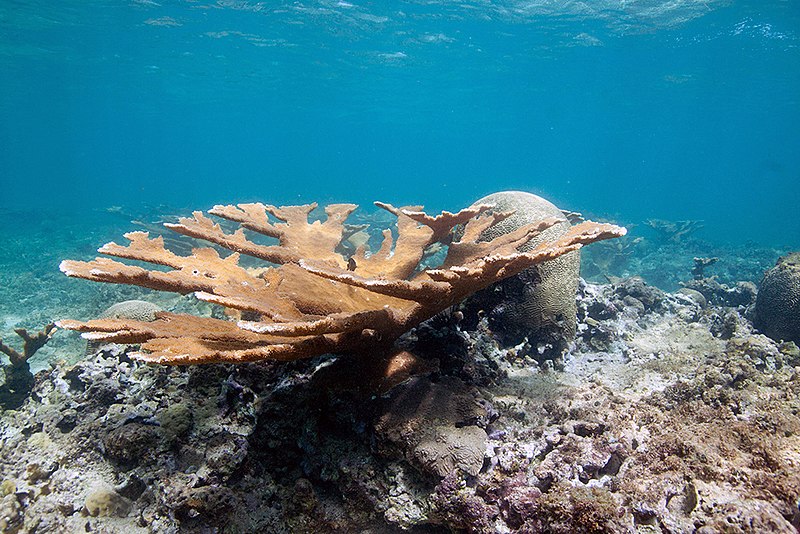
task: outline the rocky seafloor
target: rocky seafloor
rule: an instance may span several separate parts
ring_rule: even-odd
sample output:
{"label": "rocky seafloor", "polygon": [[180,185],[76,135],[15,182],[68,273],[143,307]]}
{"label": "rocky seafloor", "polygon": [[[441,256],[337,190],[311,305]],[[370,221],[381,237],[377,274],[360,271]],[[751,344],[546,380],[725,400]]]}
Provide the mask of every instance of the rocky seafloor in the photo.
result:
{"label": "rocky seafloor", "polygon": [[[586,247],[578,305],[578,335],[565,357],[549,361],[549,348],[525,343],[505,347],[475,303],[429,321],[404,337],[403,346],[430,362],[426,372],[384,393],[369,391],[358,361],[331,374],[333,357],[297,362],[175,368],[142,365],[130,360],[125,346],[107,346],[88,356],[81,338],[60,331],[30,360],[36,375],[33,391],[21,406],[0,411],[0,532],[678,532],[797,532],[800,461],[800,353],[793,343],[778,343],[757,332],[751,324],[756,284],[785,248],[714,246],[691,237],[698,224],[657,222],[634,226],[629,237]],[[168,310],[210,314],[210,306],[185,297],[65,279],[56,269],[60,258],[93,255],[96,244],[117,237],[121,214],[107,209],[89,234],[83,219],[33,218],[8,214],[0,250],[0,339],[15,346],[15,327],[35,329],[56,318],[90,316],[123,299],[144,298]],[[720,258],[700,273],[689,272],[697,256]],[[658,290],[635,275],[672,292]],[[149,230],[155,222],[135,222]]]}
{"label": "rocky seafloor", "polygon": [[412,378],[384,394],[363,391],[357,365],[351,366],[352,377],[327,372],[332,358],[284,363],[166,367],[144,365],[129,360],[126,346],[108,346],[74,364],[56,360],[37,374],[33,393],[20,408],[0,414],[0,529],[4,532],[548,532],[796,532],[800,523],[800,350],[792,343],[778,343],[755,331],[749,319],[755,293],[752,285],[724,286],[709,278],[692,282],[693,289],[666,293],[632,276],[604,284],[580,283],[577,339],[562,361],[541,360],[541,346],[501,346],[484,318],[445,314],[422,325],[402,339],[404,346],[431,361],[430,372]]}

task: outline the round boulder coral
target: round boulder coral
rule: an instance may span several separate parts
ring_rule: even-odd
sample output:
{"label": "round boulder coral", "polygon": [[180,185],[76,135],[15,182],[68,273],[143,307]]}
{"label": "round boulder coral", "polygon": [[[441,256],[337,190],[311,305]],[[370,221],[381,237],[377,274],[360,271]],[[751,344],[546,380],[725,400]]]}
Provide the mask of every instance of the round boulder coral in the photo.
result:
{"label": "round boulder coral", "polygon": [[776,340],[793,341],[800,344],[800,252],[795,252],[779,259],[776,265],[766,273],[760,285],[756,300],[754,322],[757,328],[770,337]]}
{"label": "round boulder coral", "polygon": [[114,304],[101,313],[99,319],[116,318],[129,319],[148,322],[155,321],[157,312],[164,310],[157,305],[146,301],[138,300],[129,300]]}
{"label": "round boulder coral", "polygon": [[[156,313],[164,310],[160,306],[146,301],[138,300],[129,300],[116,303],[109,307],[101,313],[98,319],[129,319],[147,322],[151,322],[156,320]],[[92,341],[87,342],[86,354],[92,354],[96,352],[103,346],[103,342]]]}
{"label": "round boulder coral", "polygon": [[[580,264],[580,253],[575,251],[522,272],[516,276],[500,282],[473,297],[473,304],[477,301],[488,314],[492,329],[508,344],[516,344],[526,337],[532,345],[541,345],[539,353],[557,359],[566,346],[566,341],[574,337],[576,326],[576,293],[578,284]],[[570,228],[570,224],[560,209],[542,197],[529,193],[517,191],[492,193],[473,204],[492,204],[497,212],[515,211],[513,215],[488,230],[482,237],[487,240],[513,231],[525,225],[553,217],[561,220],[529,242],[521,251],[528,251],[542,243],[555,241]]]}

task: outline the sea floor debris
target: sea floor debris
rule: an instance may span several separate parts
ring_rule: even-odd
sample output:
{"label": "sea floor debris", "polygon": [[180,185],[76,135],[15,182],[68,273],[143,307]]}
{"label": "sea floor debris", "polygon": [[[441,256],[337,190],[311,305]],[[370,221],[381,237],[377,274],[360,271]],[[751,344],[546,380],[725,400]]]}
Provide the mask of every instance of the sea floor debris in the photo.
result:
{"label": "sea floor debris", "polygon": [[[717,306],[686,292],[665,293],[633,278],[609,284],[580,284],[578,336],[560,372],[537,360],[531,347],[500,345],[484,320],[468,331],[452,320],[426,323],[402,340],[409,346],[456,347],[440,357],[439,365],[381,396],[367,396],[356,390],[321,387],[316,377],[331,359],[175,368],[151,366],[131,361],[124,346],[110,346],[72,366],[57,362],[37,374],[31,397],[18,409],[0,414],[0,519],[3,532],[504,532],[797,532],[800,489],[800,352],[793,343],[778,343],[752,330],[745,307]],[[433,401],[446,390],[453,392],[449,415],[438,417],[443,455],[424,444],[429,437],[397,401],[405,393],[407,402]],[[480,466],[473,461],[472,449],[458,449],[465,431],[485,448]]]}

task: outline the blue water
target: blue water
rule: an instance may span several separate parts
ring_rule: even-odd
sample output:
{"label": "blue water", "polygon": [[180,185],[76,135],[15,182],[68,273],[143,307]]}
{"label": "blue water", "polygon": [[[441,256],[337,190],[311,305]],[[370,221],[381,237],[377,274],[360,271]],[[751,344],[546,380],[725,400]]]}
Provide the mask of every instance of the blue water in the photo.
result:
{"label": "blue water", "polygon": [[157,205],[206,208],[216,203],[260,200],[274,204],[322,201],[421,203],[432,209],[457,209],[494,190],[522,189],[542,194],[562,207],[633,224],[649,218],[704,220],[706,239],[800,247],[800,4],[796,0],[575,2],[490,0],[373,2],[118,1],[0,1],[0,17],[0,207],[80,213],[95,207]]}

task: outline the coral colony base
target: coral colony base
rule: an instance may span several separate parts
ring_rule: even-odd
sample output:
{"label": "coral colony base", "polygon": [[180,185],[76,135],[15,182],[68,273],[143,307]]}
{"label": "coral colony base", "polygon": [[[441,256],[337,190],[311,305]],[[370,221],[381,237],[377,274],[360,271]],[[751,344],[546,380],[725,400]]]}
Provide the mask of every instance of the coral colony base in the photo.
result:
{"label": "coral colony base", "polygon": [[[779,314],[790,328],[800,313],[779,297],[800,287],[800,272],[791,256],[779,262],[759,303],[752,283],[729,287],[704,274],[712,262],[701,261],[684,289],[668,294],[633,276],[595,285],[578,279],[571,267],[544,269],[585,243],[625,233],[620,227],[584,222],[571,227],[550,203],[524,193],[496,195],[495,213],[480,203],[463,212],[430,217],[419,210],[379,205],[398,219],[371,256],[365,245],[379,237],[343,221],[355,206],[329,205],[324,220],[314,220],[313,206],[280,208],[258,205],[218,207],[210,211],[241,225],[233,234],[200,213],[169,227],[236,252],[224,258],[209,245],[189,250],[140,233],[129,234],[130,246],[104,245],[102,253],[159,265],[148,269],[104,259],[63,263],[62,270],[74,276],[196,295],[200,300],[166,294],[158,306],[142,300],[118,301],[93,322],[60,321],[89,337],[88,355],[75,365],[58,360],[32,377],[26,361],[55,331],[51,324],[38,335],[20,331],[22,350],[0,343],[9,358],[0,404],[0,532],[209,533],[553,533],[797,533],[800,522],[800,351],[793,341],[776,341],[757,332],[749,318]],[[525,323],[518,310],[540,310],[532,296],[543,294],[562,324],[540,336],[513,337],[522,327],[540,334],[540,322]],[[593,247],[604,262],[617,240]],[[578,292],[551,280],[565,272]],[[513,332],[503,331],[503,318],[519,318]],[[172,364],[222,362],[183,366],[146,365],[137,360]],[[553,341],[553,332],[564,332],[568,343]],[[509,216],[507,204],[526,213]]]}

